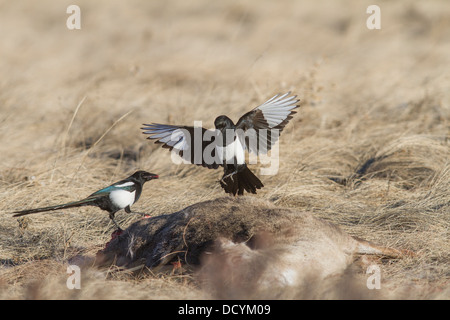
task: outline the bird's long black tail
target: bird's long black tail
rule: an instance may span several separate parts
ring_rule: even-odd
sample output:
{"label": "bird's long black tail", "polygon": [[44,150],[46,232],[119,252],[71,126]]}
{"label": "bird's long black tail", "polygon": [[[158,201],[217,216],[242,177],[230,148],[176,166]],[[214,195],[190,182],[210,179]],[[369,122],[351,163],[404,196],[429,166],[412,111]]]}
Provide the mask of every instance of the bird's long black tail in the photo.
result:
{"label": "bird's long black tail", "polygon": [[82,200],[71,202],[64,204],[46,207],[31,209],[19,211],[15,211],[13,217],[16,217],[30,214],[48,211],[52,211],[62,209],[76,207],[90,205],[97,199],[93,198],[87,198]]}
{"label": "bird's long black tail", "polygon": [[236,174],[230,175],[234,172],[235,168],[226,168],[222,179],[220,183],[225,192],[235,195],[244,195],[244,190],[250,193],[256,194],[256,189],[260,189],[264,186],[260,180],[245,166],[240,168]]}

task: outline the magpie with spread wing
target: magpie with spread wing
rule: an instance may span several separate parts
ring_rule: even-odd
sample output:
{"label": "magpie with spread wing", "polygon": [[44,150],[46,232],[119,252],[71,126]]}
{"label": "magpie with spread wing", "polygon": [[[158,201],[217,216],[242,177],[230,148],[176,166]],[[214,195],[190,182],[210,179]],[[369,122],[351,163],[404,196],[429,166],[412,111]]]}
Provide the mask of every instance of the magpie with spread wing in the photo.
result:
{"label": "magpie with spread wing", "polygon": [[261,189],[264,185],[249,169],[245,161],[245,149],[255,154],[263,154],[268,152],[278,139],[280,133],[295,113],[294,109],[299,108],[298,99],[289,92],[283,95],[278,94],[242,116],[235,125],[229,117],[222,115],[214,120],[215,130],[210,130],[200,127],[169,125],[154,123],[142,125],[143,133],[149,135],[148,139],[153,139],[163,147],[176,152],[185,162],[203,166],[212,169],[216,169],[222,165],[225,173],[219,182],[226,193],[243,195],[244,191],[255,194],[257,189]]}
{"label": "magpie with spread wing", "polygon": [[108,212],[110,218],[117,228],[121,229],[115,221],[114,218],[115,213],[122,209],[123,209],[128,213],[138,213],[131,211],[131,205],[138,201],[142,191],[144,183],[151,180],[160,178],[158,175],[144,171],[138,171],[129,177],[123,180],[117,182],[107,187],[97,191],[86,198],[78,201],[75,201],[64,204],[40,208],[31,209],[13,212],[15,217],[36,213],[83,206],[95,206]]}

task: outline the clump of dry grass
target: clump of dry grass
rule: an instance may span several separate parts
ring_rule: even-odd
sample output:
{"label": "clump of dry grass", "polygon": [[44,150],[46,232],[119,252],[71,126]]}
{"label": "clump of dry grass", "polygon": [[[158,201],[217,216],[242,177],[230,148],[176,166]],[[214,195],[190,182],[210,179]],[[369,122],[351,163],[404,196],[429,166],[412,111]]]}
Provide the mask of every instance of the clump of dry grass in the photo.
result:
{"label": "clump of dry grass", "polygon": [[[381,264],[387,289],[367,298],[406,298],[440,299],[449,297],[449,163],[450,98],[446,71],[449,64],[448,6],[444,0],[423,4],[406,0],[382,5],[382,30],[374,31],[365,28],[365,6],[358,1],[348,0],[345,5],[336,3],[266,2],[258,6],[198,0],[190,4],[130,3],[115,2],[105,6],[81,0],[82,30],[70,31],[65,28],[66,9],[47,1],[3,4],[0,16],[0,29],[5,31],[1,42],[0,81],[0,218],[0,298],[18,298],[197,298],[210,297],[192,281],[179,281],[178,275],[108,278],[95,276],[98,270],[87,271],[84,289],[79,292],[67,291],[65,265],[76,256],[91,257],[109,241],[113,227],[104,213],[94,208],[82,208],[29,216],[27,220],[19,222],[9,214],[13,210],[54,204],[81,198],[131,173],[139,168],[160,174],[161,179],[145,186],[143,196],[134,208],[157,216],[224,195],[218,183],[219,172],[193,166],[174,166],[167,151],[145,141],[139,129],[142,123],[151,121],[176,124],[190,124],[199,119],[208,128],[216,116],[224,113],[235,119],[273,94],[290,90],[299,95],[303,104],[280,138],[280,170],[276,176],[259,176],[265,185],[256,197],[270,201],[279,206],[305,211],[339,225],[348,233],[386,246],[411,248],[418,256]],[[296,297],[331,298],[359,295],[358,289],[352,290],[354,281],[339,280],[341,290],[324,290],[314,281],[318,294],[307,295],[301,290]],[[119,212],[117,221],[126,227],[139,218]]]}

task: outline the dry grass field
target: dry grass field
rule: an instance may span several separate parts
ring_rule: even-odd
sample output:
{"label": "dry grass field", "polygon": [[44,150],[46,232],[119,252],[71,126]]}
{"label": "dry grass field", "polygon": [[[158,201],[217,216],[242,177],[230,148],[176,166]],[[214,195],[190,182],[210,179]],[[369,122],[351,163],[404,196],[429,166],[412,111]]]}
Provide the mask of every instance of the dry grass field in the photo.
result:
{"label": "dry grass field", "polygon": [[[225,196],[218,182],[223,171],[172,163],[170,153],[144,138],[140,125],[152,122],[193,125],[194,120],[211,129],[215,117],[224,113],[234,120],[277,93],[291,91],[301,99],[301,106],[280,137],[278,174],[261,176],[259,163],[250,167],[266,186],[253,197],[264,199],[280,207],[298,209],[335,224],[351,235],[382,245],[412,250],[417,255],[401,259],[377,261],[382,271],[382,288],[374,294],[365,287],[365,269],[354,265],[355,276],[343,278],[324,295],[312,289],[317,283],[298,289],[296,298],[450,299],[450,74],[450,7],[446,0],[426,1],[377,1],[381,9],[381,30],[369,30],[366,26],[368,1],[353,0],[341,1],[75,1],[81,7],[81,30],[68,30],[66,8],[74,1],[0,1],[0,229],[0,299],[209,299],[218,297],[198,284],[194,275],[187,272],[131,273],[126,270],[83,268],[81,291],[66,288],[68,262],[94,256],[110,239],[114,228],[106,213],[92,206],[33,215],[19,221],[11,216],[11,211],[62,203],[82,198],[140,169],[159,174],[161,179],[146,183],[141,199],[132,208],[157,216],[177,211],[192,204]],[[125,227],[139,220],[139,216],[118,212],[117,221]]]}

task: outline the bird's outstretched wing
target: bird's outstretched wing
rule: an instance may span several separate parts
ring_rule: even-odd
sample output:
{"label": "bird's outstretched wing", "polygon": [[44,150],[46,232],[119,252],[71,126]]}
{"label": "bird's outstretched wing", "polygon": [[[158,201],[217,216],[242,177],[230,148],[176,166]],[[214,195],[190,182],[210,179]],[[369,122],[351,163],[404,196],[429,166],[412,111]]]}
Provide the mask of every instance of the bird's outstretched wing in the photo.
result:
{"label": "bird's outstretched wing", "polygon": [[243,115],[238,121],[236,125],[236,129],[240,129],[244,132],[245,136],[244,140],[246,148],[251,152],[256,154],[261,153],[267,153],[277,141],[281,132],[292,117],[296,112],[293,110],[299,107],[298,102],[301,100],[296,99],[296,96],[289,96],[290,92],[282,95],[278,94],[252,110]]}
{"label": "bird's outstretched wing", "polygon": [[219,166],[219,162],[216,158],[215,145],[215,138],[217,134],[215,130],[208,130],[201,127],[181,126],[152,123],[150,124],[146,124],[142,127],[143,133],[149,135],[147,139],[154,139],[155,143],[162,144],[162,148],[167,148],[180,156],[185,161],[194,164],[203,166],[212,169],[217,169]]}

